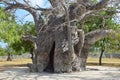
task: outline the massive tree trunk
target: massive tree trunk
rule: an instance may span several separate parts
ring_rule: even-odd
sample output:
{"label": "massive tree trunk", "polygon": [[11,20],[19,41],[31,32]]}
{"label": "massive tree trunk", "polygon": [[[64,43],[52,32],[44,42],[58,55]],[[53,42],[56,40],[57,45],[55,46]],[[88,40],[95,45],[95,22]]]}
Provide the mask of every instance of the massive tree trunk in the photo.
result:
{"label": "massive tree trunk", "polygon": [[[34,49],[34,53],[33,64],[30,64],[28,65],[31,71],[36,72],[41,72],[45,71],[54,72],[68,72],[84,70],[86,69],[86,61],[88,57],[89,49],[91,45],[102,38],[109,36],[107,35],[112,31],[108,30],[98,30],[90,32],[85,34],[83,30],[82,29],[78,30],[77,27],[76,23],[80,21],[84,20],[85,16],[90,14],[91,13],[97,11],[95,10],[99,10],[104,7],[109,0],[102,0],[97,4],[91,6],[87,4],[88,2],[88,0],[78,0],[70,5],[66,0],[49,0],[52,6],[53,7],[49,9],[39,8],[41,7],[35,8],[34,8],[29,5],[24,4],[20,3],[15,0],[15,4],[14,2],[13,4],[7,1],[3,0],[0,1],[2,1],[8,5],[6,8],[6,10],[8,10],[16,8],[20,8],[26,10],[31,13],[33,17],[35,22],[35,26],[37,34],[37,36],[35,36],[27,35],[23,37],[24,39],[32,41],[35,44]],[[46,18],[46,22],[45,23],[42,16],[43,13],[44,18]],[[40,10],[42,11],[42,14],[39,14],[40,13],[36,10]]]}
{"label": "massive tree trunk", "polygon": [[56,31],[50,31],[42,33],[39,38],[44,39],[42,40],[36,40],[39,41],[37,47],[38,45],[37,52],[35,60],[36,58],[36,63],[34,64],[29,65],[30,69],[33,71],[44,72],[42,71],[57,72],[68,72],[75,71],[86,70],[86,61],[88,57],[89,49],[93,43],[100,39],[108,36],[108,33],[109,35],[111,31],[107,30],[96,30],[88,33],[84,35],[84,31],[80,30],[78,30],[74,27],[72,30],[73,33],[72,34],[74,37],[73,36],[72,40],[74,47],[74,53],[70,53],[69,50],[68,45],[67,28],[65,25],[61,30],[61,28]]}

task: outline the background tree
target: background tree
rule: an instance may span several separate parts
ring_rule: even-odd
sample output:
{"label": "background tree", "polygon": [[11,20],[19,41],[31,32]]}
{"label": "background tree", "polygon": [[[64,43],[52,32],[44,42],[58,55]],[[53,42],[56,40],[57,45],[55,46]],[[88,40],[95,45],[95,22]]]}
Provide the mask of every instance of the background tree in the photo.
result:
{"label": "background tree", "polygon": [[[105,10],[102,10],[96,13],[96,15],[92,15],[87,17],[88,18],[84,21],[84,25],[83,29],[84,29],[86,33],[96,29],[111,29],[117,31],[115,30],[119,29],[118,25],[116,23],[114,19],[113,21],[113,19],[116,14],[116,8],[114,7],[109,7]],[[103,54],[107,49],[108,51],[114,48],[106,49],[107,47],[108,46],[112,44],[111,41],[112,43],[112,39],[108,38],[103,38],[105,39],[101,39],[101,40],[96,42],[94,46],[95,47],[91,46],[94,48],[99,48],[100,52],[99,63],[100,66],[102,63],[102,58]],[[79,23],[82,25],[83,25],[83,23]],[[107,36],[110,37],[114,37],[112,36]],[[117,37],[116,39],[118,39]]]}
{"label": "background tree", "polygon": [[6,44],[7,42],[8,48],[7,46],[8,51],[7,49],[8,57],[8,59],[6,60],[11,61],[12,60],[11,57],[10,48],[10,44],[14,43],[14,41],[18,41],[20,38],[18,35],[17,30],[19,29],[19,25],[15,22],[15,17],[10,13],[5,12],[4,9],[5,8],[0,8],[0,40],[5,42]]}
{"label": "background tree", "polygon": [[25,22],[25,24],[18,24],[15,20],[15,16],[10,13],[6,13],[3,8],[1,8],[0,13],[1,13],[0,18],[1,16],[0,21],[1,19],[0,26],[0,40],[5,42],[6,44],[7,42],[6,51],[6,52],[8,55],[7,61],[11,61],[12,60],[11,56],[14,54],[15,54],[19,55],[29,51],[31,51],[32,54],[33,52],[33,46],[31,42],[29,41],[25,41],[21,39],[24,34],[31,34],[36,35],[34,24],[35,23],[29,22]]}
{"label": "background tree", "polygon": [[6,55],[6,52],[4,48],[0,47],[0,56],[2,56]]}
{"label": "background tree", "polygon": [[30,52],[31,56],[32,61],[33,60],[34,54],[34,45],[31,41],[25,40],[22,39],[22,36],[26,34],[26,35],[33,34],[31,35],[36,35],[35,29],[34,25],[35,26],[33,22],[25,22],[25,24],[21,25],[21,26],[18,31],[19,35],[21,38],[20,37],[19,41],[15,41],[15,42],[11,44],[12,49],[16,52],[18,53],[16,54],[22,54],[26,52]]}

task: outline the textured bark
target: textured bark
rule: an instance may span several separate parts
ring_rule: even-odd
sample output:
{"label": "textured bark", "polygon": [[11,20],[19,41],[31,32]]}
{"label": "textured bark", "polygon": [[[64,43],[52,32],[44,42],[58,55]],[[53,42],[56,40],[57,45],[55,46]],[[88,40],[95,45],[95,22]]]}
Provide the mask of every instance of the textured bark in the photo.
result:
{"label": "textured bark", "polygon": [[[69,47],[67,46],[69,46],[68,42],[69,44],[68,40],[68,36],[67,38],[68,33],[67,35],[68,31],[66,26],[62,28],[64,29],[63,30],[57,31],[55,38],[56,40],[55,52],[54,59],[54,71],[57,72],[71,72],[72,70],[72,63],[74,60],[76,56],[75,53],[73,53],[69,52]],[[77,39],[79,38],[75,36],[78,36],[74,34],[76,33],[73,33],[74,37],[74,39],[76,39],[76,41],[74,40],[72,40],[72,44],[74,45],[78,40]],[[74,29],[73,27],[72,32]]]}
{"label": "textured bark", "polygon": [[104,49],[102,49],[100,54],[99,61],[99,65],[102,65],[102,58],[104,51]]}
{"label": "textured bark", "polygon": [[7,62],[8,61],[12,61],[12,57],[10,53],[8,52]]}
{"label": "textured bark", "polygon": [[[86,34],[85,35],[83,30],[78,30],[77,27],[76,23],[80,21],[84,20],[85,16],[88,15],[97,10],[99,10],[105,6],[108,1],[109,0],[103,0],[97,4],[91,6],[87,4],[89,0],[77,0],[77,2],[74,2],[69,5],[70,1],[71,0],[49,0],[49,1],[51,4],[52,8],[48,9],[44,8],[35,8],[31,6],[28,4],[24,4],[20,3],[15,0],[14,1],[14,3],[10,3],[9,1],[4,0],[0,0],[0,2],[6,3],[6,10],[9,10],[17,8],[23,9],[27,11],[32,14],[33,17],[35,22],[35,27],[37,34],[37,36],[33,36],[29,35],[23,36],[23,39],[32,41],[35,45],[34,46],[34,51],[33,64],[28,64],[29,67],[32,72],[41,72],[45,71],[52,72],[68,72],[84,70],[86,69],[86,61],[87,59],[90,46],[98,40],[99,40],[104,37],[107,37],[110,31],[102,30],[97,30]],[[41,10],[41,13],[43,14],[41,14],[36,10]],[[43,17],[46,19],[46,22],[44,22]]]}
{"label": "textured bark", "polygon": [[33,48],[31,48],[30,51],[32,62],[33,64],[34,60],[34,55]]}

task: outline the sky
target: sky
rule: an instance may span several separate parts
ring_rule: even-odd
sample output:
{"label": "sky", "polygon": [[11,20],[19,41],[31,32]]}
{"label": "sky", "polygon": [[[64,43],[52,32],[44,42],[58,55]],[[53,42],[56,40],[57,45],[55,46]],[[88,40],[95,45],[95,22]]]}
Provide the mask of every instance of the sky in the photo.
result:
{"label": "sky", "polygon": [[[28,21],[33,21],[33,18],[27,11],[20,9],[16,11],[15,14],[17,16],[17,20],[18,22],[22,20],[23,22]],[[43,8],[49,7],[50,5],[48,1],[49,0],[28,0],[33,4],[30,4],[34,7],[36,7],[36,5],[38,5]],[[21,0],[20,2],[22,2]],[[29,15],[28,16],[28,14],[29,14]]]}
{"label": "sky", "polygon": [[3,48],[5,48],[7,44],[3,42],[0,42],[0,46]]}

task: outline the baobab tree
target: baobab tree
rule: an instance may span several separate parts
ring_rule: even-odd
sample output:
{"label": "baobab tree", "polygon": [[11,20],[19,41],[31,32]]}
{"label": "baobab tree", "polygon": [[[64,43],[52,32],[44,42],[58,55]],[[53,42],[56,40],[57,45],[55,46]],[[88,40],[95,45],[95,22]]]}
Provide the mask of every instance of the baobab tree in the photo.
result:
{"label": "baobab tree", "polygon": [[47,0],[50,2],[51,6],[50,8],[41,8],[40,6],[36,7],[32,7],[28,1],[24,0],[24,3],[21,3],[16,0],[0,0],[0,2],[4,3],[6,5],[5,8],[6,11],[10,11],[14,9],[22,9],[27,11],[33,16],[35,24],[35,28],[37,35],[38,36],[33,36],[29,34],[23,36],[24,40],[29,40],[34,43],[34,59],[33,64],[30,64],[28,65],[31,71],[40,72],[46,71],[59,72],[68,72],[84,70],[86,69],[86,61],[88,57],[89,47],[97,41],[103,38],[108,36],[111,32],[111,30],[97,30],[86,33],[84,33],[84,31],[82,28],[78,29],[77,27],[77,23],[80,22],[84,21],[85,18],[91,14],[92,14],[104,8],[107,4],[109,0],[102,0],[99,2],[95,4],[90,4],[91,1],[89,0]]}

